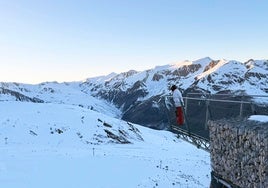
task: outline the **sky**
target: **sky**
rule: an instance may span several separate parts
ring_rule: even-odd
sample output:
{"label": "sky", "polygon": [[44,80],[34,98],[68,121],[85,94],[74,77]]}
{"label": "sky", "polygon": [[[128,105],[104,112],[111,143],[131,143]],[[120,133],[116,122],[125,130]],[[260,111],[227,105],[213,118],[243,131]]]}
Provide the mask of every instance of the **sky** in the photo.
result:
{"label": "sky", "polygon": [[268,29],[268,1],[262,0],[255,1],[249,0],[165,0],[0,0],[0,81],[4,82],[37,83],[48,81],[78,81],[95,76],[106,75],[112,72],[119,73],[134,69],[140,71],[185,60],[195,60],[205,57],[216,59],[238,60],[243,62],[249,59],[267,59]]}

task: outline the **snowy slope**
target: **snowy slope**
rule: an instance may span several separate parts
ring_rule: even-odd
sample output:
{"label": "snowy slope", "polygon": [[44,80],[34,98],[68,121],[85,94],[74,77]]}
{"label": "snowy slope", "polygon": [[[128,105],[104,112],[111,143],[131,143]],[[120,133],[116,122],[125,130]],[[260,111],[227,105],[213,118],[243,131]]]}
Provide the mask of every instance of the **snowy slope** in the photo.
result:
{"label": "snowy slope", "polygon": [[28,97],[40,99],[46,103],[69,104],[71,105],[83,107],[88,109],[92,109],[99,112],[106,114],[110,116],[119,117],[121,116],[121,112],[115,106],[108,102],[103,100],[97,99],[88,94],[84,93],[81,89],[78,82],[63,83],[51,82],[47,82],[35,85],[15,83],[0,83],[0,101],[15,101],[19,99],[9,94],[1,94],[1,88],[3,88],[20,93]]}
{"label": "snowy slope", "polygon": [[[110,123],[105,121],[106,119],[110,120],[109,116],[90,110],[76,106],[63,104],[43,103],[13,102],[1,102],[1,112],[0,110],[1,127],[0,140],[17,145],[24,144],[35,144],[48,146],[52,143],[52,147],[59,144],[62,145],[75,146],[79,144],[93,144],[115,142],[131,143],[130,139],[142,139],[138,132],[133,131],[129,131],[132,127],[132,125],[115,119]],[[117,136],[119,140],[107,138],[108,132]]]}
{"label": "snowy slope", "polygon": [[172,133],[164,131],[157,131],[116,119],[89,109],[67,104],[37,103],[6,101],[0,103],[0,187],[11,188],[15,187],[26,188],[37,187],[41,188],[54,187],[105,187],[109,188],[142,187],[158,187],[162,188],[177,187],[208,187],[210,180],[210,165],[209,154],[177,139]]}

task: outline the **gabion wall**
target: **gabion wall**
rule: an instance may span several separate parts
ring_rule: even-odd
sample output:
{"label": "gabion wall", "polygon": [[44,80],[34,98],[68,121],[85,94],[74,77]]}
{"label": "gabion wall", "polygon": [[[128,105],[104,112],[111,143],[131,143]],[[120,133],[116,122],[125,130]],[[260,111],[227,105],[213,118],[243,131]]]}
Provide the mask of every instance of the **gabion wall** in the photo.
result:
{"label": "gabion wall", "polygon": [[241,121],[230,120],[209,121],[211,160],[212,170],[226,180],[233,183],[233,184],[243,188],[268,188],[268,123],[263,123],[246,120]]}

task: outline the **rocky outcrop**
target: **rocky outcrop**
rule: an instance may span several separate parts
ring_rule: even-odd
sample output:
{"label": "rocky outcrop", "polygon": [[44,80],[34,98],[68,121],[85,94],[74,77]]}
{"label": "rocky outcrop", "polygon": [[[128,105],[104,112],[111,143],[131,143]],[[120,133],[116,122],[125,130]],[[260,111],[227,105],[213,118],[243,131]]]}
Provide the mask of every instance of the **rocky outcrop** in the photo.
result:
{"label": "rocky outcrop", "polygon": [[24,95],[18,92],[3,88],[0,88],[0,94],[8,95],[14,97],[16,101],[23,101],[30,102],[39,103],[43,103],[44,101],[40,99],[34,97],[32,98]]}

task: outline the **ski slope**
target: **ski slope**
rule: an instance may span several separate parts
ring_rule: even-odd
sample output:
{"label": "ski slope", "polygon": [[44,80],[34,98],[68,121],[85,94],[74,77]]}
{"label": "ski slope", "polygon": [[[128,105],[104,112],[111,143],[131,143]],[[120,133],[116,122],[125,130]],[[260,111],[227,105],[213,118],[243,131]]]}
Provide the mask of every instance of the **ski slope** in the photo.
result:
{"label": "ski slope", "polygon": [[75,187],[84,188],[125,188],[148,187],[167,188],[171,187],[196,188],[208,187],[210,182],[210,159],[208,153],[176,138],[176,135],[166,131],[159,131],[153,130],[108,116],[96,111],[69,104],[47,103],[35,103],[11,101],[2,101],[0,107],[0,187],[9,188],[19,187],[24,188],[39,188],[60,187],[71,188]]}

